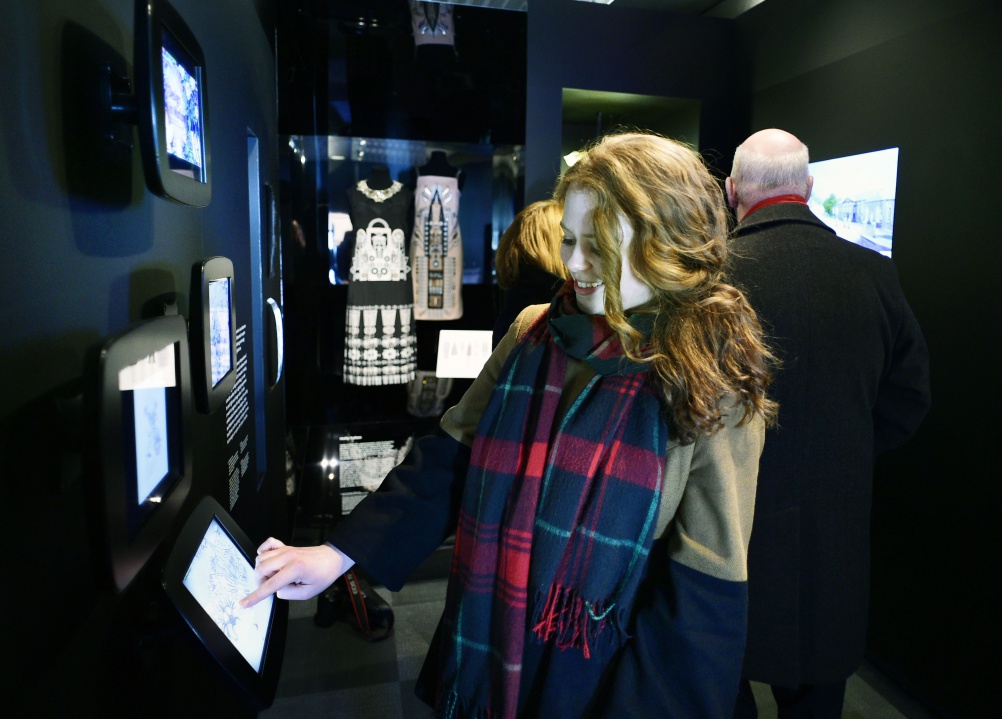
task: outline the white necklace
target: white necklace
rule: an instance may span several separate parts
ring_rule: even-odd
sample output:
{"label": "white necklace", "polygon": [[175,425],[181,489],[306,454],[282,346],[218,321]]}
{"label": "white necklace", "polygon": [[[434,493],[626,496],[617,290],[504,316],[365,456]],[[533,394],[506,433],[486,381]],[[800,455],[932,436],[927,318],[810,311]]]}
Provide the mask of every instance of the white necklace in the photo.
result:
{"label": "white necklace", "polygon": [[363,195],[377,203],[381,203],[396,194],[403,186],[399,181],[392,181],[391,186],[384,189],[374,189],[369,187],[366,180],[360,180],[356,187]]}

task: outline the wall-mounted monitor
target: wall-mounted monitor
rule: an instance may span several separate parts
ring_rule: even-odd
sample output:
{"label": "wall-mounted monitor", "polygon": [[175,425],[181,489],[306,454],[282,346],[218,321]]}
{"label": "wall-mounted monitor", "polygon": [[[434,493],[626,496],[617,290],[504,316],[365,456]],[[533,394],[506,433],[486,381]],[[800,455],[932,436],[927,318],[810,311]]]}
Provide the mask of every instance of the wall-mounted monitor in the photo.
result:
{"label": "wall-mounted monitor", "polygon": [[809,174],[815,178],[809,204],[810,209],[842,238],[890,257],[892,249],[898,156],[898,147],[809,163]]}
{"label": "wall-mounted monitor", "polygon": [[194,35],[180,14],[165,0],[136,0],[136,17],[135,56],[137,106],[141,149],[147,185],[156,194],[182,204],[204,208],[211,197],[211,162],[209,140],[206,65],[202,50]]}
{"label": "wall-mounted monitor", "polygon": [[190,322],[192,357],[191,361],[196,405],[202,413],[212,413],[224,404],[234,386],[236,373],[235,342],[236,325],[234,295],[234,272],[232,262],[226,257],[212,257],[194,264],[192,270],[190,312]]}
{"label": "wall-mounted monitor", "polygon": [[175,315],[151,319],[108,341],[100,351],[97,364],[95,440],[103,498],[104,529],[112,578],[116,589],[122,591],[141,570],[173,524],[191,484],[189,365],[187,330],[184,318]]}
{"label": "wall-mounted monitor", "polygon": [[264,706],[270,705],[274,698],[282,663],[288,618],[288,603],[271,596],[249,609],[241,608],[237,602],[259,586],[253,567],[256,547],[218,502],[210,497],[203,497],[185,522],[166,560],[162,575],[164,589],[187,624],[219,665],[248,695]]}

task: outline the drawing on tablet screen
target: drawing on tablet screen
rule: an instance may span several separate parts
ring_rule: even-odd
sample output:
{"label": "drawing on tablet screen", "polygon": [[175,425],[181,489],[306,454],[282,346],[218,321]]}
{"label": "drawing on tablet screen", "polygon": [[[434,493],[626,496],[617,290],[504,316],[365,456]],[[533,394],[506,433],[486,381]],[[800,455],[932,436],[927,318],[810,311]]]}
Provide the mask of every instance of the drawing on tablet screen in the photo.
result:
{"label": "drawing on tablet screen", "polygon": [[215,518],[208,528],[192,560],[184,579],[184,585],[201,606],[254,669],[259,672],[264,650],[274,597],[270,596],[250,609],[241,608],[237,602],[257,587],[258,583],[253,568]]}

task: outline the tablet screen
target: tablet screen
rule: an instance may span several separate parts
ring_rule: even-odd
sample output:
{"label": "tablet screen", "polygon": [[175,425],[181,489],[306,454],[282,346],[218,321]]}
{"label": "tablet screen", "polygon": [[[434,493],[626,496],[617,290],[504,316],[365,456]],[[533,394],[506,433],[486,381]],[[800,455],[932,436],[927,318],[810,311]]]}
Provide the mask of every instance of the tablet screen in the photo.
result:
{"label": "tablet screen", "polygon": [[288,618],[288,603],[270,595],[251,608],[240,607],[239,601],[260,585],[254,571],[255,545],[227,511],[212,497],[204,496],[198,502],[181,529],[165,563],[162,576],[164,589],[182,617],[213,658],[238,685],[263,706],[269,706],[274,699],[282,663]]}
{"label": "tablet screen", "polygon": [[218,521],[214,517],[207,528],[186,572],[183,583],[198,603],[255,671],[260,672],[270,624],[273,594],[251,608],[243,609],[237,602],[259,586],[253,567]]}

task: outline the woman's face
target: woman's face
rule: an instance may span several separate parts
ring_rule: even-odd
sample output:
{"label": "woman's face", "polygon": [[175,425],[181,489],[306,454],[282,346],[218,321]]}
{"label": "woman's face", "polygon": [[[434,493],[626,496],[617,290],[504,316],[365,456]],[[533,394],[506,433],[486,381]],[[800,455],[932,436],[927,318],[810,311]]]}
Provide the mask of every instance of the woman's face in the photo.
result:
{"label": "woman's face", "polygon": [[[596,239],[592,217],[596,202],[591,192],[571,188],[565,196],[561,226],[564,233],[561,248],[561,257],[573,281],[579,309],[586,314],[605,315],[604,302],[605,297],[601,261],[596,250]],[[650,300],[653,295],[651,288],[634,275],[628,259],[628,251],[634,233],[625,216],[620,213],[619,222],[622,241],[621,245],[622,267],[620,289],[624,311],[634,308]]]}

